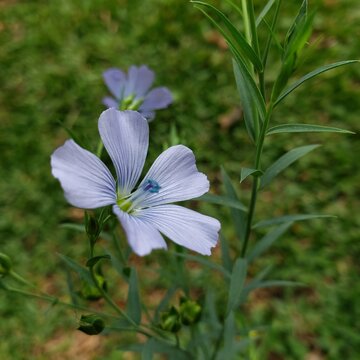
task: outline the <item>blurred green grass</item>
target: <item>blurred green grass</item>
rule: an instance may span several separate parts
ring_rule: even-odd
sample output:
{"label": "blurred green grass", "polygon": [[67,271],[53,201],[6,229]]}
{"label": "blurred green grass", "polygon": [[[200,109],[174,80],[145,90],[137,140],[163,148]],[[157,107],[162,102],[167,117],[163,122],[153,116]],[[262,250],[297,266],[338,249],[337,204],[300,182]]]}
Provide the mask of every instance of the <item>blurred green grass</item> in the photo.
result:
{"label": "blurred green grass", "polygon": [[[58,223],[79,217],[66,203],[59,185],[50,175],[49,155],[67,136],[61,125],[74,129],[90,150],[97,144],[96,120],[102,110],[101,99],[106,92],[101,77],[101,72],[112,65],[125,69],[132,64],[148,64],[157,73],[156,84],[166,85],[173,91],[176,101],[170,109],[158,113],[157,119],[151,124],[150,159],[154,158],[167,140],[170,127],[175,124],[183,142],[194,149],[200,169],[209,174],[216,192],[220,187],[219,166],[223,164],[236,181],[240,166],[251,166],[252,146],[247,140],[243,124],[223,125],[229,114],[238,105],[229,56],[219,37],[199,12],[186,1],[173,0],[87,1],[54,0],[50,2],[36,1],[4,1],[0,3],[0,145],[2,175],[0,181],[1,205],[0,230],[0,250],[11,255],[19,272],[31,278],[44,289],[56,294],[65,294],[65,275],[56,252],[67,253],[75,257],[85,257],[86,245],[81,237],[59,228]],[[290,137],[279,135],[266,143],[264,162],[269,163],[284,151],[301,144],[321,142],[323,146],[288,170],[263,195],[258,207],[258,218],[297,212],[328,213],[337,215],[339,219],[296,224],[256,266],[275,264],[273,274],[277,278],[301,281],[309,285],[306,290],[280,289],[255,292],[247,308],[251,323],[270,326],[263,338],[261,350],[265,359],[357,359],[360,352],[360,328],[356,320],[360,315],[359,257],[360,219],[356,214],[359,208],[359,136],[323,135],[294,135]],[[360,66],[353,66],[326,74],[296,90],[275,113],[274,123],[305,122],[336,126],[359,132],[358,118],[360,113]],[[6,359],[55,358],[53,341],[64,334],[74,334],[77,315],[1,292],[0,357]],[[297,76],[318,66],[339,60],[359,58],[360,42],[360,7],[357,0],[313,1],[318,10],[311,47]],[[295,3],[284,4],[280,21],[282,32],[286,30],[297,8]],[[109,346],[101,345],[99,358],[115,356]],[[66,359],[68,344],[57,350]],[[276,63],[269,73],[270,79],[275,75]],[[224,2],[218,2],[223,9],[229,9]],[[229,222],[225,213],[224,225]]]}

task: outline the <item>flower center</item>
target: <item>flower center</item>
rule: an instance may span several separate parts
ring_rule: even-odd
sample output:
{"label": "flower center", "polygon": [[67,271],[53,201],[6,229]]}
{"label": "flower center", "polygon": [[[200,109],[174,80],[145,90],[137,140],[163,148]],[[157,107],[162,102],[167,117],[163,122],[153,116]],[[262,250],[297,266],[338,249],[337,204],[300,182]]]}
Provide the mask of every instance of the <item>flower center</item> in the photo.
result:
{"label": "flower center", "polygon": [[148,179],[145,183],[134,192],[126,197],[120,198],[117,199],[117,204],[121,210],[125,212],[130,213],[140,205],[141,208],[141,203],[146,197],[148,193],[154,194],[158,193],[161,188],[157,181],[152,179]]}
{"label": "flower center", "polygon": [[149,191],[151,193],[158,193],[161,187],[160,186],[155,180],[150,179],[146,181],[146,182],[143,186],[143,190],[145,191]]}
{"label": "flower center", "polygon": [[143,101],[142,97],[137,99],[136,100],[135,95],[129,95],[129,96],[125,98],[121,101],[120,106],[119,105],[120,110],[138,110]]}

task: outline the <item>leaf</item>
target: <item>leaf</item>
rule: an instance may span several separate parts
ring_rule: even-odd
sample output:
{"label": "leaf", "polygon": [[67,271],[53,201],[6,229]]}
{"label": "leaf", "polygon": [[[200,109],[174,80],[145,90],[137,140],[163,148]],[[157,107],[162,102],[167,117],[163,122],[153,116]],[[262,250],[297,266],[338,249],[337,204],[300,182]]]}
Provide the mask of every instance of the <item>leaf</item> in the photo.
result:
{"label": "leaf", "polygon": [[126,310],[128,315],[136,324],[140,324],[141,318],[141,308],[140,297],[138,287],[138,283],[136,269],[133,267],[131,267],[131,271],[129,281],[129,285],[127,303]]}
{"label": "leaf", "polygon": [[108,255],[102,255],[93,257],[87,260],[86,265],[88,267],[92,267],[96,265],[100,260],[105,260],[103,259],[110,260],[111,260],[111,256],[107,254]]}
{"label": "leaf", "polygon": [[241,292],[243,288],[245,282],[247,271],[247,260],[242,258],[238,258],[235,262],[231,276],[230,284],[228,301],[227,308],[227,315],[229,315],[231,311],[237,307],[240,301]]}
{"label": "leaf", "polygon": [[234,312],[231,311],[225,320],[224,325],[224,345],[222,350],[219,355],[215,358],[218,360],[225,359],[234,359],[235,353],[234,345],[234,341],[236,337],[236,326]]}
{"label": "leaf", "polygon": [[294,35],[298,29],[300,24],[306,19],[308,11],[308,2],[307,0],[303,0],[302,4],[297,15],[287,33],[285,39],[285,45],[287,46],[291,41],[291,39]]}
{"label": "leaf", "polygon": [[275,102],[274,105],[275,106],[279,103],[287,96],[293,91],[305,82],[315,77],[320,74],[338,67],[342,66],[359,62],[359,60],[348,60],[346,61],[342,61],[322,66],[309,73],[302,77],[294,83],[291,85],[281,93]]}
{"label": "leaf", "polygon": [[277,0],[269,0],[262,10],[258,16],[256,20],[256,26],[258,27],[261,22],[266,15],[269,11],[275,2]]}
{"label": "leaf", "polygon": [[290,222],[308,220],[320,218],[333,218],[337,216],[328,215],[312,214],[295,214],[293,215],[287,215],[279,217],[269,219],[261,221],[252,226],[253,229],[258,228],[266,227],[283,223]]}
{"label": "leaf", "polygon": [[233,70],[237,89],[239,94],[242,107],[243,111],[243,115],[245,122],[246,129],[251,140],[255,142],[258,135],[259,130],[259,124],[258,113],[249,89],[249,85],[243,75],[237,62],[233,59]]}
{"label": "leaf", "polygon": [[261,176],[264,173],[261,170],[249,168],[241,168],[240,181],[241,184],[248,176],[253,175],[255,177]]}
{"label": "leaf", "polygon": [[280,133],[293,133],[314,132],[319,132],[342,133],[353,134],[355,133],[350,131],[338,128],[326,126],[305,124],[282,124],[284,125],[279,125],[272,127],[267,130],[266,135],[270,135]]}
{"label": "leaf", "polygon": [[199,200],[214,204],[226,206],[231,208],[238,209],[243,211],[247,211],[247,207],[242,203],[238,200],[227,196],[224,196],[212,194],[207,194],[203,195],[195,200]]}
{"label": "leaf", "polygon": [[80,232],[82,232],[86,233],[85,225],[81,224],[67,223],[63,223],[59,225],[61,228],[73,230]]}
{"label": "leaf", "polygon": [[321,145],[313,144],[315,145],[309,145],[295,148],[286,153],[273,163],[264,173],[261,179],[260,188],[263,188],[271,182],[278,174],[289,166],[297,160]]}
{"label": "leaf", "polygon": [[[213,287],[208,287],[206,291],[204,312],[207,316],[204,317],[204,322],[205,322],[209,323],[213,331],[218,330],[222,327],[220,323],[216,306],[216,298],[214,293],[214,289],[211,288]],[[211,337],[214,334],[210,334]]]}
{"label": "leaf", "polygon": [[212,269],[219,271],[225,275],[226,277],[230,277],[230,274],[226,269],[219,265],[211,261],[210,261],[203,257],[198,255],[193,255],[185,253],[182,253],[170,251],[169,252],[178,257],[184,258],[190,261],[194,261],[206,266]]}
{"label": "leaf", "polygon": [[250,284],[245,287],[244,286],[244,291],[247,291],[248,293],[253,290],[261,288],[280,287],[299,287],[306,286],[305,284],[298,282],[283,280],[266,280],[268,281],[263,281],[256,284]]}
{"label": "leaf", "polygon": [[279,226],[273,230],[267,233],[260,241],[256,243],[252,250],[246,257],[248,260],[250,262],[254,260],[266,251],[280,236],[284,234],[287,229],[293,224],[292,222],[288,222]]}
{"label": "leaf", "polygon": [[80,265],[68,256],[62,254],[58,254],[59,256],[69,268],[76,272],[80,277],[83,280],[89,284],[93,286],[95,286],[92,279],[88,269]]}
{"label": "leaf", "polygon": [[208,17],[219,30],[222,34],[226,41],[235,49],[240,53],[245,61],[250,61],[254,66],[257,70],[262,71],[263,69],[262,63],[259,57],[248,43],[245,38],[235,27],[228,19],[225,14],[212,5],[204,2],[198,1],[190,1],[197,5],[206,7],[210,9],[215,12],[224,23],[226,29],[231,36],[231,37],[227,34],[215,19],[211,17],[208,13],[201,9],[200,7],[196,6],[200,10]]}
{"label": "leaf", "polygon": [[[243,241],[244,237],[246,222],[247,215],[246,214],[243,210],[237,209],[230,209],[233,222],[237,237],[238,237],[240,241]],[[230,178],[224,168],[221,168],[221,171],[223,182],[227,196],[233,199],[238,200],[238,197],[235,189],[230,179]]]}
{"label": "leaf", "polygon": [[297,287],[306,286],[300,282],[296,282],[284,280],[270,280],[262,281],[258,279],[254,279],[244,287],[241,296],[241,304],[245,303],[249,294],[253,291],[257,289],[265,288],[278,287]]}

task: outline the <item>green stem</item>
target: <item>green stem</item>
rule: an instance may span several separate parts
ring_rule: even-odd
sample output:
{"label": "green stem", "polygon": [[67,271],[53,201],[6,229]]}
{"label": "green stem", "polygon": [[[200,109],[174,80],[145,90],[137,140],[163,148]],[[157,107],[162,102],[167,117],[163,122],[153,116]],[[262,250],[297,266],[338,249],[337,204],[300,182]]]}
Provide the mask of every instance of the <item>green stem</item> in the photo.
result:
{"label": "green stem", "polygon": [[12,270],[9,272],[9,276],[11,277],[18,282],[22,284],[32,288],[36,288],[37,290],[37,287],[33,284],[28,281],[18,274]]}
{"label": "green stem", "polygon": [[136,327],[138,327],[138,325],[114,302],[103,288],[99,283],[96,277],[95,271],[94,270],[94,266],[91,266],[89,269],[91,277],[96,287],[101,294],[104,299],[108,304],[110,306],[119,314],[123,317],[132,325]]}
{"label": "green stem", "polygon": [[[258,177],[255,177],[253,182],[252,189],[251,197],[248,214],[245,232],[244,240],[241,253],[241,257],[245,257],[246,252],[251,231],[253,216],[255,211],[257,195],[260,181]],[[271,99],[266,116],[264,122],[261,129],[256,150],[255,163],[254,168],[259,170],[261,162],[261,158],[265,137],[266,133],[272,113],[274,105]]]}
{"label": "green stem", "polygon": [[25,296],[30,297],[41,300],[43,300],[66,307],[78,310],[81,310],[93,313],[102,316],[114,318],[116,316],[105,313],[100,312],[96,310],[88,308],[84,306],[78,305],[73,304],[60,301],[58,298],[48,295],[42,295],[36,294],[20,289],[18,289],[6,286],[6,291],[7,291]]}

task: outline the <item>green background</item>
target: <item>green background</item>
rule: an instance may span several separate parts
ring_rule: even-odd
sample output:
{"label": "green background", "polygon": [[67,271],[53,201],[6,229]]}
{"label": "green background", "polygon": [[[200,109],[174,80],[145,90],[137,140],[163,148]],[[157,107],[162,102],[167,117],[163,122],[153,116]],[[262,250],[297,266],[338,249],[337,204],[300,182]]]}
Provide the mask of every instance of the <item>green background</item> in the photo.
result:
{"label": "green background", "polygon": [[[64,253],[80,260],[86,257],[87,246],[83,237],[60,228],[59,223],[69,221],[81,222],[82,212],[69,208],[57,181],[51,177],[49,156],[68,136],[63,127],[71,128],[88,149],[95,150],[97,142],[97,118],[103,109],[101,98],[108,93],[100,76],[107,67],[127,68],[132,64],[146,64],[156,72],[156,85],[169,86],[176,100],[169,109],[158,112],[156,120],[151,123],[150,160],[155,158],[169,139],[170,128],[176,126],[181,142],[194,149],[200,169],[209,175],[213,192],[221,192],[220,164],[224,166],[236,184],[241,166],[251,167],[254,149],[247,137],[243,122],[231,114],[240,106],[231,69],[231,59],[221,39],[199,11],[186,1],[176,0],[86,1],[54,0],[50,1],[1,1],[0,6],[0,155],[1,167],[0,188],[0,250],[10,255],[18,272],[35,282],[44,291],[66,298],[66,274],[56,252]],[[311,142],[323,145],[283,173],[260,197],[256,215],[258,219],[293,213],[320,213],[337,215],[337,219],[298,222],[251,270],[251,275],[268,264],[274,264],[273,277],[304,282],[308,287],[296,289],[276,288],[254,292],[243,312],[251,325],[267,325],[258,347],[264,359],[358,359],[360,351],[360,330],[359,237],[359,135],[315,134],[274,135],[266,141],[264,152],[264,165],[268,165],[285,151]],[[0,357],[4,359],[102,359],[122,356],[116,350],[121,334],[105,337],[82,337],[75,329],[80,314],[1,292],[0,309]],[[352,65],[324,75],[306,84],[289,96],[274,114],[274,124],[294,122],[328,125],[359,132],[360,96],[360,65]],[[311,6],[318,9],[312,38],[295,77],[326,63],[360,57],[360,7],[357,0],[310,1]],[[282,6],[279,33],[283,35],[291,23],[300,1]],[[233,239],[227,210],[200,205],[206,211],[222,219],[225,232]],[[137,260],[140,279],[159,255]],[[274,51],[270,58],[267,79],[270,83],[275,78],[278,62]],[[247,202],[251,182],[245,182],[238,194]],[[216,3],[226,12],[229,8],[224,1]]]}

